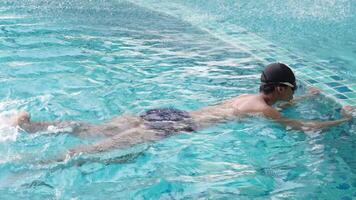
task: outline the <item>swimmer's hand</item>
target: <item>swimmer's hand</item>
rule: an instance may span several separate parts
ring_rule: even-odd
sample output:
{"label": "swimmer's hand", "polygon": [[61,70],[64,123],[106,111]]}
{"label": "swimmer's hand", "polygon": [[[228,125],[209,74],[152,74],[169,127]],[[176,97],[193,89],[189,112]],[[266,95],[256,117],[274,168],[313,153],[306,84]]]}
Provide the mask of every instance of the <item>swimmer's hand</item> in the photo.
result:
{"label": "swimmer's hand", "polygon": [[353,118],[353,114],[354,108],[350,106],[345,106],[341,109],[341,113],[343,117],[349,120],[351,120]]}
{"label": "swimmer's hand", "polygon": [[317,95],[321,93],[321,90],[316,87],[310,87],[308,90],[308,94],[311,96]]}
{"label": "swimmer's hand", "polygon": [[291,106],[292,106],[299,101],[303,100],[303,99],[315,96],[321,93],[321,90],[315,87],[311,87],[307,90],[309,91],[304,95],[296,97],[292,100],[287,102],[282,102],[277,106],[282,109],[287,108]]}

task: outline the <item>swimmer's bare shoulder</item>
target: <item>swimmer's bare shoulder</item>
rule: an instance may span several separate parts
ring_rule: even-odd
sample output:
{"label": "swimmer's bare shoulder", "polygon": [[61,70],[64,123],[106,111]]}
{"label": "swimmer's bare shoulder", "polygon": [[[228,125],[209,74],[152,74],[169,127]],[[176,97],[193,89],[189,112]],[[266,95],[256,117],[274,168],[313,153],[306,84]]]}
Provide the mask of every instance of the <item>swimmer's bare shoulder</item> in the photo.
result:
{"label": "swimmer's bare shoulder", "polygon": [[221,103],[216,104],[216,106],[224,107],[226,106],[234,108],[238,108],[239,105],[243,104],[244,101],[245,103],[245,101],[255,95],[252,94],[244,94],[234,97],[225,100],[220,102]]}
{"label": "swimmer's bare shoulder", "polygon": [[263,114],[266,116],[272,116],[272,114],[276,114],[277,113],[275,112],[280,113],[272,107],[267,104],[266,103],[259,95],[251,94],[244,94],[246,95],[241,95],[236,98],[233,99],[233,106],[236,111],[236,114],[244,115],[245,114]]}

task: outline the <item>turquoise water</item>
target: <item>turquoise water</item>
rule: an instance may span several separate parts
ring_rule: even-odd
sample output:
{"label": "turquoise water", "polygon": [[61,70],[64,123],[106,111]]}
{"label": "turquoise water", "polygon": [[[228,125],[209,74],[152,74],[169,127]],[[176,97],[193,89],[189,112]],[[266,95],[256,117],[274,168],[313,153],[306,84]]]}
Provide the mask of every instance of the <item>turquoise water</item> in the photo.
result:
{"label": "turquoise water", "polygon": [[[356,2],[351,0],[298,0],[300,1],[288,0],[284,1],[272,0],[268,1],[262,0],[251,1],[241,0],[223,0],[219,1],[211,0],[196,0],[192,1],[188,0],[172,0],[165,4],[162,1],[156,0],[143,1],[132,1],[139,4],[143,4],[147,7],[152,7],[157,4],[157,7],[161,7],[161,10],[182,18],[189,22],[199,24],[216,21],[220,23],[228,23],[237,25],[272,42],[279,47],[290,50],[296,55],[300,55],[305,59],[325,66],[332,70],[336,70],[346,78],[355,82],[356,59],[356,39],[355,34],[356,28]],[[175,14],[174,9],[180,11]]]}
{"label": "turquoise water", "polygon": [[[0,3],[0,58],[1,65],[0,110],[3,116],[19,110],[28,110],[34,120],[75,120],[99,123],[118,115],[130,113],[136,114],[151,108],[172,106],[183,110],[193,110],[244,93],[257,92],[260,72],[265,63],[259,60],[252,54],[212,35],[189,22],[163,12],[155,11],[125,1],[79,1],[74,3],[70,1],[52,2],[34,1],[5,1]],[[352,153],[355,149],[355,123],[350,123],[321,132],[304,133],[285,129],[277,124],[260,118],[238,120],[194,133],[182,133],[152,144],[146,144],[125,150],[118,150],[77,159],[95,160],[76,167],[70,160],[66,163],[38,164],[40,160],[45,160],[76,145],[94,143],[98,138],[81,139],[68,134],[38,133],[31,135],[2,125],[0,133],[0,199],[199,199],[352,199],[356,197],[356,161]],[[340,105],[321,96],[283,112],[287,116],[306,119],[339,119]],[[306,90],[303,84],[297,93],[302,94]],[[339,70],[340,76],[349,70]]]}

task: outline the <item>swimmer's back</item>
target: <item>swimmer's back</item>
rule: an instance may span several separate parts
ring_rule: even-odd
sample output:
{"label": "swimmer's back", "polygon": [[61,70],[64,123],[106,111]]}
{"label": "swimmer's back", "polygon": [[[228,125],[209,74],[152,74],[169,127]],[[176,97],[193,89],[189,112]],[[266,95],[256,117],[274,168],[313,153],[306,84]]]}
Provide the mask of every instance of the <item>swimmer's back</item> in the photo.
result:
{"label": "swimmer's back", "polygon": [[195,121],[199,124],[207,125],[213,123],[219,123],[223,121],[232,120],[237,117],[245,116],[247,114],[257,114],[262,113],[263,110],[269,107],[265,102],[259,95],[249,94],[244,94],[222,102],[216,105],[210,106],[194,111],[190,112],[190,114]]}

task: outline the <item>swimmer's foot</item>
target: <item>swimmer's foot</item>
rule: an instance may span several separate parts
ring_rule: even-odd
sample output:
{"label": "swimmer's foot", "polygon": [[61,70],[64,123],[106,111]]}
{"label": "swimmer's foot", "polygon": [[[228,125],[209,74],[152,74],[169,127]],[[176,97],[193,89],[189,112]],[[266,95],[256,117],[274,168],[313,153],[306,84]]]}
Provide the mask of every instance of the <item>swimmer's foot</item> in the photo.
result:
{"label": "swimmer's foot", "polygon": [[25,124],[25,123],[29,123],[30,121],[30,117],[29,113],[25,112],[26,111],[22,111],[16,114],[17,115],[12,116],[10,120],[11,120],[11,125],[14,126]]}

